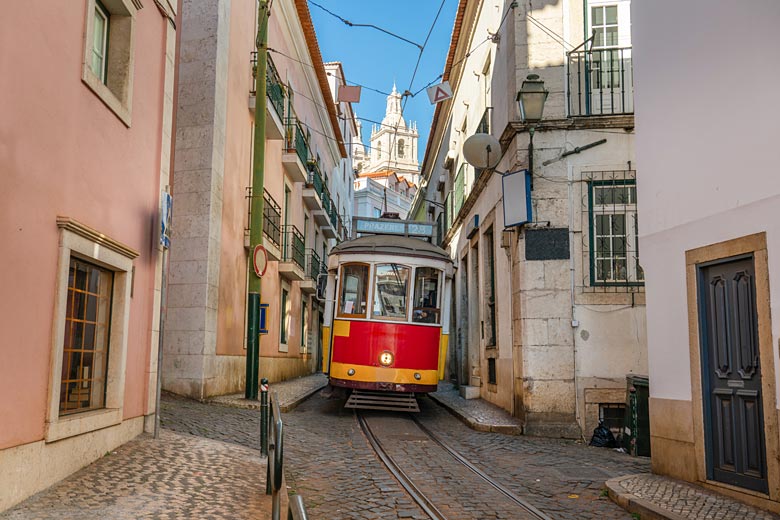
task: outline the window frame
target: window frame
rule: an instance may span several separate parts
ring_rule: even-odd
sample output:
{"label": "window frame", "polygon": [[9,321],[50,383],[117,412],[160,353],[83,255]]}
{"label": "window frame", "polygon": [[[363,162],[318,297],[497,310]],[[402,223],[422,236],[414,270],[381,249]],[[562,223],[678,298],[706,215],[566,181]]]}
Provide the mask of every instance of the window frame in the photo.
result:
{"label": "window frame", "polygon": [[[68,217],[58,217],[59,245],[52,329],[48,403],[46,417],[45,442],[52,442],[123,423],[123,415],[133,260],[139,256],[138,252],[105,234]],[[109,354],[105,378],[105,398],[102,408],[61,415],[59,410],[67,304],[68,280],[71,258],[76,258],[113,272],[114,280],[111,295],[111,314],[108,345]]]}
{"label": "window frame", "polygon": [[[402,322],[411,322],[410,316],[411,312],[411,301],[410,294],[414,281],[414,267],[410,265],[393,262],[378,262],[373,264],[372,275],[372,281],[370,294],[371,298],[370,302],[371,304],[369,315],[371,320]],[[405,313],[404,317],[379,316],[373,313],[374,305],[374,300],[377,294],[377,278],[378,267],[386,265],[397,265],[409,270],[409,278],[407,279],[405,301]]]}
{"label": "window frame", "polygon": [[[627,275],[625,281],[597,281],[596,260],[596,254],[595,213],[595,208],[603,205],[596,205],[594,201],[594,188],[603,187],[624,187],[636,189],[636,179],[621,179],[619,180],[593,180],[587,181],[588,201],[589,251],[589,282],[591,287],[643,287],[645,283],[644,279],[638,280],[637,275],[639,271],[631,264],[638,264],[639,260],[638,227],[638,207],[636,200],[629,204],[613,204],[612,207],[619,206],[623,211],[605,211],[597,214],[617,215],[621,214],[626,216],[625,228],[626,244],[625,250]],[[633,207],[633,210],[628,210],[626,206]],[[627,218],[634,215],[634,219]]]}
{"label": "window frame", "polygon": [[[135,28],[137,8],[132,0],[85,0],[85,29],[83,33],[82,82],[129,128],[131,124],[134,70],[135,42]],[[95,74],[91,66],[95,34],[95,13],[97,9],[107,16],[107,29],[105,39],[104,71],[102,75]]]}
{"label": "window frame", "polygon": [[[336,297],[336,314],[337,318],[359,319],[366,319],[369,314],[369,304],[372,293],[369,287],[373,272],[372,264],[365,262],[345,262],[339,266],[338,277],[338,285]],[[364,286],[364,296],[366,305],[366,309],[364,313],[341,313],[342,291],[344,280],[343,272],[345,267],[354,265],[363,266],[367,268],[367,275]]]}
{"label": "window frame", "polygon": [[280,301],[280,306],[279,339],[279,352],[288,352],[291,328],[291,287],[285,282],[283,282],[280,287],[280,291],[279,295]]}
{"label": "window frame", "polygon": [[[95,0],[93,15],[98,14],[103,18],[104,28],[102,36],[102,53],[100,57],[102,61],[100,74],[98,76],[102,83],[106,85],[106,81],[108,72],[108,51],[110,24],[110,14],[103,4],[100,0]],[[92,53],[95,53],[95,45],[94,47],[96,31],[93,29],[92,47],[91,49]]]}
{"label": "window frame", "polygon": [[[412,282],[410,290],[412,296],[411,301],[411,323],[415,325],[424,325],[442,327],[442,318],[443,284],[444,270],[433,266],[415,266],[413,271]],[[415,310],[432,309],[429,307],[415,307],[415,302],[417,287],[417,272],[421,269],[431,269],[437,272],[437,298],[435,310],[436,310],[436,321],[430,323],[415,321],[414,316]]]}

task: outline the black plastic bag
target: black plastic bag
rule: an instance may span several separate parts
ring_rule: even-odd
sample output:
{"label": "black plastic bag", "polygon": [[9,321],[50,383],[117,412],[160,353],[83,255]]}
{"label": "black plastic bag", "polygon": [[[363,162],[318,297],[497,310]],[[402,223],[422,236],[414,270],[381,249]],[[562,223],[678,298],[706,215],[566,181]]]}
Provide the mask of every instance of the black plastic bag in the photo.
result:
{"label": "black plastic bag", "polygon": [[591,446],[613,448],[617,446],[616,439],[610,430],[600,421],[598,427],[594,429],[593,435],[589,444]]}

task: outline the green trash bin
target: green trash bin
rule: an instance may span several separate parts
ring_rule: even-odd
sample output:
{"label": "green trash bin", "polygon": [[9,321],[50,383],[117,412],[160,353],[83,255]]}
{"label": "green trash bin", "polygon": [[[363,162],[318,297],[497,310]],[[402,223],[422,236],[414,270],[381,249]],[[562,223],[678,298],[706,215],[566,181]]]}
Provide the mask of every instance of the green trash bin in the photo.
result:
{"label": "green trash bin", "polygon": [[626,416],[623,439],[624,447],[629,454],[635,456],[644,456],[649,457],[651,453],[650,448],[649,394],[649,380],[647,376],[632,374],[627,375],[627,393]]}

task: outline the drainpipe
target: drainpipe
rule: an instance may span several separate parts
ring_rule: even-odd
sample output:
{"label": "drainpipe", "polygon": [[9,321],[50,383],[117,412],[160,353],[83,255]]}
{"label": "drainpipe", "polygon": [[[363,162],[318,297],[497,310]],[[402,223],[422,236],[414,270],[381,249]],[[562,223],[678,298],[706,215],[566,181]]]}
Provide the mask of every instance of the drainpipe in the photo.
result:
{"label": "drainpipe", "polygon": [[[269,0],[260,0],[258,10],[258,31],[256,39],[257,61],[255,74],[256,94],[254,121],[254,146],[252,188],[250,202],[250,238],[251,252],[258,245],[262,245],[264,208],[264,175],[266,108],[267,103],[266,90],[268,22],[270,5]],[[247,307],[248,305],[246,378],[245,399],[258,400],[259,356],[259,335],[261,279],[251,268],[249,272]]]}

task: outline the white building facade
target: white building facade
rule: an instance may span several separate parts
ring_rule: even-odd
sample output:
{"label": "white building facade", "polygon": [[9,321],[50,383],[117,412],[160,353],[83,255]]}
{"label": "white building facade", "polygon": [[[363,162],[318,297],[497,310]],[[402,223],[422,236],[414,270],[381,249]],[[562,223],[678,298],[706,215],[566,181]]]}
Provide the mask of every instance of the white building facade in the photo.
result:
{"label": "white building facade", "polygon": [[[458,323],[451,340],[450,372],[467,397],[478,396],[506,409],[524,421],[525,433],[569,437],[589,436],[601,418],[619,432],[626,399],[626,376],[646,373],[644,279],[638,256],[631,61],[630,1],[590,2],[530,7],[504,2],[460,3],[444,75],[452,87],[454,97],[437,105],[422,168],[422,185],[411,210],[416,219],[437,221],[439,243],[449,250],[457,267],[453,323]],[[549,92],[543,119],[535,129],[530,223],[518,227],[504,221],[504,205],[511,207],[526,198],[522,191],[503,192],[501,172],[514,172],[528,167],[529,126],[521,121],[515,97],[528,74],[539,74]],[[477,171],[463,159],[463,142],[474,133],[488,133],[500,140],[502,159],[494,171]]]}
{"label": "white building facade", "polygon": [[[780,74],[774,64],[780,39],[775,27],[780,17],[780,5],[774,2],[754,2],[749,10],[725,2],[661,0],[634,4],[634,26],[637,47],[636,62],[637,104],[637,155],[642,167],[637,186],[642,223],[640,238],[648,287],[647,315],[650,380],[650,414],[654,471],[699,484],[780,513],[780,395],[778,345],[780,338],[780,208],[780,180],[773,151],[777,141],[780,107],[773,101]],[[751,79],[735,98],[735,86],[748,70]],[[664,38],[656,38],[659,21],[664,20]],[[723,62],[737,65],[724,71]]]}

